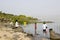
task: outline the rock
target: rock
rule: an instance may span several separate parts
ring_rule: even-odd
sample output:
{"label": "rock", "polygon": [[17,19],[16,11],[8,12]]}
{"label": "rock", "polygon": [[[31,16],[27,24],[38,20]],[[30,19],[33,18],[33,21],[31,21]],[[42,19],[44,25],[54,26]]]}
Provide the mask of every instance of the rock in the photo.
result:
{"label": "rock", "polygon": [[33,34],[27,34],[27,36],[29,36],[33,37]]}
{"label": "rock", "polygon": [[60,35],[58,35],[52,30],[54,29],[49,29],[50,35],[50,39],[53,40],[60,40]]}

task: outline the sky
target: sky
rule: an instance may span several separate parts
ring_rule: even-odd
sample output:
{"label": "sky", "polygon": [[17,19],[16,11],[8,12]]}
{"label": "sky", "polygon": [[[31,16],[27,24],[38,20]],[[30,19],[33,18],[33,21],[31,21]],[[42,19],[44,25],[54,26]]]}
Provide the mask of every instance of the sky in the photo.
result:
{"label": "sky", "polygon": [[19,15],[24,15],[38,18],[44,20],[55,20],[59,21],[60,20],[59,16],[60,18],[60,0],[0,0],[0,11],[5,12],[10,14]]}

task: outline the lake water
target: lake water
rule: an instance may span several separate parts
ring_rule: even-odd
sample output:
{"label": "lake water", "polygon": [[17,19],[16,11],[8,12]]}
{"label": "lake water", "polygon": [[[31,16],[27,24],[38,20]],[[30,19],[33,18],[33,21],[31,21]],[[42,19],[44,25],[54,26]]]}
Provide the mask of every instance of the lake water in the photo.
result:
{"label": "lake water", "polygon": [[[35,29],[34,29],[35,28],[35,24],[28,24],[29,25],[23,26],[23,28],[25,32],[30,33],[34,35],[35,34]],[[47,23],[48,29],[53,28],[53,29],[55,32],[60,34],[60,23]],[[41,37],[43,37],[44,35],[43,35],[43,28],[42,27],[43,24],[42,23],[37,23],[37,29],[36,32],[37,32],[37,34],[40,34]],[[49,32],[47,33],[46,37],[49,37]],[[49,31],[49,30],[48,31]]]}

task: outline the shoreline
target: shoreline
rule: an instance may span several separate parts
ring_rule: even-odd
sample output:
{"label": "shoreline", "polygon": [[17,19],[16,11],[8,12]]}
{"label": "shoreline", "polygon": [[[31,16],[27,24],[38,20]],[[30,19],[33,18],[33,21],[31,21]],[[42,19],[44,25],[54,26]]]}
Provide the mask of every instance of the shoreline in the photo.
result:
{"label": "shoreline", "polygon": [[21,32],[17,32],[18,30],[17,31],[12,29],[13,28],[5,27],[2,23],[2,26],[0,22],[0,24],[0,40],[32,40],[32,37],[31,36],[27,36],[27,33]]}

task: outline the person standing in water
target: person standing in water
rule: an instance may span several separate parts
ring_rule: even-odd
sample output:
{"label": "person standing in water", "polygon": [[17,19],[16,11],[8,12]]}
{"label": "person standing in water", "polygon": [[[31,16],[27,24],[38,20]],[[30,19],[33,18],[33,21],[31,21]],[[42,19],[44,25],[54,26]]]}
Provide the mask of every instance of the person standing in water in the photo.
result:
{"label": "person standing in water", "polygon": [[43,33],[46,34],[47,32],[47,26],[46,22],[43,22],[43,27],[42,25],[43,29]]}

